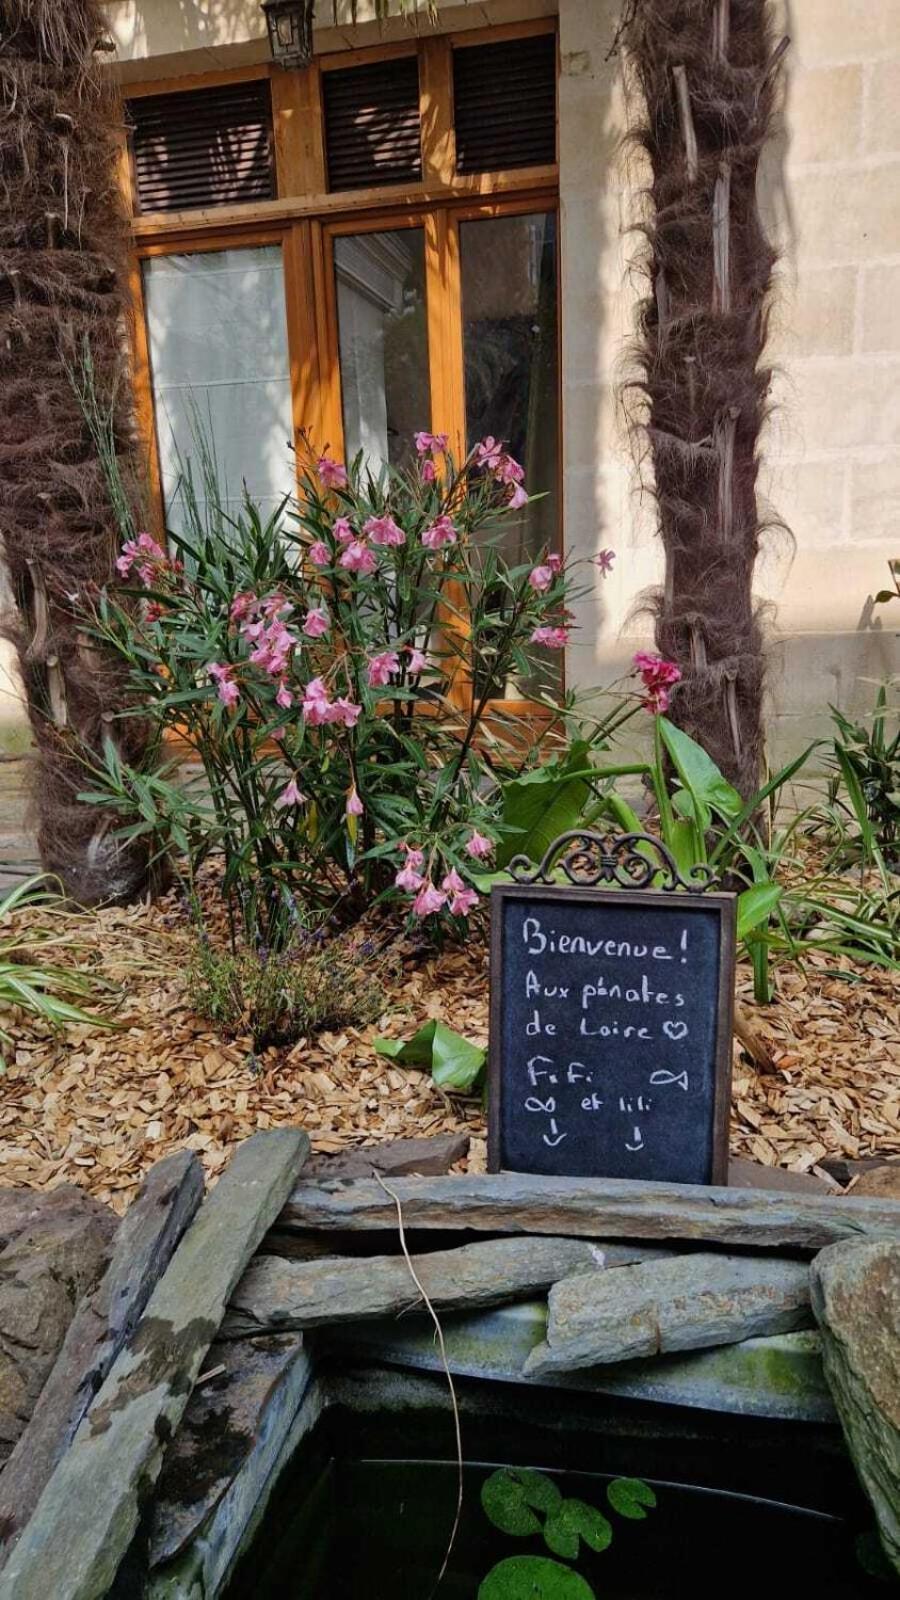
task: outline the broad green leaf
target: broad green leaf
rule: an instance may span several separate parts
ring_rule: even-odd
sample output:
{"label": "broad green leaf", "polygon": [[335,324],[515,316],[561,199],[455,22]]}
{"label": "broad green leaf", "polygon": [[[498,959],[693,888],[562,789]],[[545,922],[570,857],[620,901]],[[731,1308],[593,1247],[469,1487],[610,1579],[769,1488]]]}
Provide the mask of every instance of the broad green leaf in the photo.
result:
{"label": "broad green leaf", "polygon": [[595,1592],[581,1575],[555,1561],[543,1557],[527,1556],[515,1556],[502,1561],[490,1571],[479,1587],[477,1600],[596,1600]]}
{"label": "broad green leaf", "polygon": [[610,1546],[613,1536],[613,1529],[607,1518],[599,1511],[577,1498],[565,1498],[547,1516],[544,1531],[544,1538],[547,1545],[555,1554],[570,1559],[575,1559],[579,1556],[581,1538],[595,1551],[601,1552]]}
{"label": "broad green leaf", "polygon": [[496,866],[502,869],[516,855],[523,854],[531,861],[539,861],[557,836],[579,826],[590,792],[588,777],[592,770],[588,760],[590,746],[584,741],[577,741],[563,763],[553,761],[506,785],[503,792],[501,826],[510,831],[497,847]]}
{"label": "broad green leaf", "polygon": [[697,833],[694,823],[685,819],[675,819],[665,833],[665,842],[672,853],[681,876],[687,877],[701,858],[697,846]]}
{"label": "broad green leaf", "polygon": [[677,789],[672,795],[672,807],[679,817],[690,822],[698,827],[704,836],[712,826],[712,813],[710,808],[703,800],[698,800],[686,789]]}
{"label": "broad green leaf", "polygon": [[507,871],[501,870],[487,873],[468,872],[470,879],[480,893],[485,895],[489,894],[494,885],[498,883],[510,883],[515,881]]}
{"label": "broad green leaf", "polygon": [[484,1481],[481,1491],[481,1503],[487,1517],[500,1531],[515,1536],[524,1536],[540,1532],[541,1524],[534,1511],[538,1510],[546,1514],[553,1511],[561,1499],[560,1491],[552,1479],[534,1470],[513,1468],[500,1468]]}
{"label": "broad green leaf", "polygon": [[420,1066],[430,1070],[435,1083],[444,1088],[467,1092],[474,1088],[482,1074],[486,1058],[486,1050],[470,1042],[439,1021],[433,1020],[426,1023],[408,1042],[379,1038],[374,1041],[375,1052],[405,1065]]}
{"label": "broad green leaf", "polygon": [[689,792],[699,808],[707,807],[715,811],[728,821],[739,814],[743,806],[742,798],[699,744],[662,716],[659,720],[660,734],[680,781]]}
{"label": "broad green leaf", "polygon": [[629,1478],[616,1478],[607,1486],[607,1496],[610,1506],[620,1515],[631,1520],[644,1520],[647,1514],[646,1508],[654,1508],[657,1503],[655,1494],[652,1488],[642,1480]]}
{"label": "broad green leaf", "polygon": [[740,893],[737,903],[737,938],[744,939],[754,929],[767,923],[773,911],[781,899],[782,893],[781,887],[774,883],[758,883]]}
{"label": "broad green leaf", "polygon": [[586,810],[583,819],[585,826],[595,828],[600,823],[612,821],[623,833],[644,831],[640,818],[629,804],[613,791],[603,795]]}

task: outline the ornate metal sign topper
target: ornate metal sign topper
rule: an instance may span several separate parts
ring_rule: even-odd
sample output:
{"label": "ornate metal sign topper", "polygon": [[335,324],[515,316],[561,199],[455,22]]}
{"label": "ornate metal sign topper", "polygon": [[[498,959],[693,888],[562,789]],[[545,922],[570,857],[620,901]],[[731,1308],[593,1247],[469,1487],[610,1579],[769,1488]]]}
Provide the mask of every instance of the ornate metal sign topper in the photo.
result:
{"label": "ornate metal sign topper", "polygon": [[514,881],[521,885],[554,884],[560,871],[573,886],[594,887],[603,882],[631,890],[650,889],[671,892],[683,890],[701,894],[719,882],[718,874],[708,864],[695,864],[686,875],[682,874],[671,852],[662,840],[649,834],[637,832],[620,835],[604,834],[581,829],[564,832],[548,848],[539,864],[535,865],[524,855],[515,856],[507,868]]}

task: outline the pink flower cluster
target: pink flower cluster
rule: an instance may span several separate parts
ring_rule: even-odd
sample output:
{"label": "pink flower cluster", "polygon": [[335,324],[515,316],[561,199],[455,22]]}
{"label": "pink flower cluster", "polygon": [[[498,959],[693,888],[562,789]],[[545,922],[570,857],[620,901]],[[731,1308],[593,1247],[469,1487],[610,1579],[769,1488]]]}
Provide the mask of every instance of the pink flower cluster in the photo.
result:
{"label": "pink flower cluster", "polygon": [[346,468],[342,463],[323,454],[317,461],[317,470],[320,481],[326,490],[345,488],[348,482]]}
{"label": "pink flower cluster", "polygon": [[[293,696],[286,682],[286,676],[292,652],[298,641],[284,621],[293,608],[278,592],[265,599],[250,591],[238,594],[232,601],[229,613],[231,622],[237,625],[239,636],[252,646],[248,661],[279,681],[275,701],[285,710],[293,704]],[[237,704],[240,696],[239,686],[235,680],[236,665],[213,662],[206,668],[216,683],[218,699],[229,708]],[[321,607],[307,613],[304,628],[312,636],[327,629],[328,619]]]}
{"label": "pink flower cluster", "polygon": [[[355,530],[346,516],[336,518],[332,530],[333,536],[342,548],[338,564],[346,570],[369,577],[376,569],[376,557],[370,546],[403,546],[407,536],[390,515],[368,517],[360,533]],[[317,539],[310,545],[308,552],[309,560],[316,566],[325,567],[331,565],[332,557],[325,540]]]}
{"label": "pink flower cluster", "polygon": [[534,629],[530,637],[532,643],[551,649],[565,649],[570,641],[570,631],[567,625],[542,625]]}
{"label": "pink flower cluster", "polygon": [[488,436],[474,447],[473,457],[475,466],[483,470],[491,472],[497,482],[510,488],[511,492],[507,505],[509,510],[518,510],[528,503],[528,496],[524,486],[524,469],[509,453],[505,451],[502,444],[492,436]]}
{"label": "pink flower cluster", "polygon": [[142,531],[135,540],[126,541],[115,564],[120,577],[126,578],[131,574],[132,568],[136,567],[139,578],[145,586],[150,586],[160,569],[171,569],[173,564],[169,560],[165,551],[150,534]]}
{"label": "pink flower cluster", "polygon": [[289,806],[300,805],[306,801],[307,796],[300,791],[295,777],[292,777],[276,801],[276,805],[280,808]]}
{"label": "pink flower cluster", "polygon": [[389,684],[391,675],[400,671],[400,661],[398,653],[392,649],[375,655],[369,659],[367,674],[367,680],[370,687],[383,687]]}
{"label": "pink flower cluster", "polygon": [[308,609],[302,625],[302,630],[308,637],[317,638],[324,636],[329,630],[330,622],[328,613],[324,606],[319,605]]}
{"label": "pink flower cluster", "polygon": [[435,483],[437,476],[437,469],[433,458],[435,453],[445,453],[449,443],[449,436],[445,433],[435,434],[424,431],[417,431],[414,436],[417,453],[421,459],[420,470],[423,483]]}
{"label": "pink flower cluster", "polygon": [[293,607],[278,592],[265,599],[248,592],[238,595],[232,603],[230,614],[232,622],[237,622],[239,633],[243,639],[253,646],[249,658],[251,664],[260,668],[269,675],[281,679],[279,704],[285,706],[291,703],[284,679],[292,652],[298,641],[297,637],[286,625],[285,618],[291,614]]}
{"label": "pink flower cluster", "polygon": [[676,664],[653,652],[637,651],[633,659],[634,667],[641,677],[644,693],[641,704],[653,714],[664,714],[669,707],[671,687],[681,680],[682,675],[681,670]]}
{"label": "pink flower cluster", "polygon": [[209,663],[208,669],[209,675],[216,683],[218,697],[222,704],[229,708],[236,704],[239,699],[239,687],[233,680],[235,669],[233,664]]}
{"label": "pink flower cluster", "polygon": [[457,538],[457,530],[450,517],[446,513],[438,516],[432,524],[424,530],[421,536],[421,544],[429,549],[436,550],[456,542]]}
{"label": "pink flower cluster", "polygon": [[355,725],[361,712],[361,706],[344,697],[330,698],[325,684],[321,677],[317,677],[309,681],[304,690],[302,705],[303,716],[309,726],[320,726],[326,724],[340,723],[351,730]]}
{"label": "pink flower cluster", "polygon": [[445,433],[435,434],[420,430],[415,433],[414,438],[415,446],[419,455],[446,452],[449,442],[449,435]]}
{"label": "pink flower cluster", "polygon": [[557,554],[549,554],[545,563],[537,565],[531,572],[528,580],[531,587],[538,593],[545,593],[551,586],[555,577],[559,575],[562,568],[562,558]]}
{"label": "pink flower cluster", "polygon": [[466,884],[455,868],[451,869],[444,877],[439,888],[419,870],[424,866],[424,851],[404,843],[401,847],[405,853],[405,863],[395,876],[395,885],[414,896],[412,909],[415,916],[422,918],[437,913],[446,906],[452,915],[466,917],[477,903],[479,897],[477,891]]}
{"label": "pink flower cluster", "polygon": [[367,670],[367,680],[370,687],[384,687],[389,684],[392,674],[401,672],[402,667],[401,656],[405,654],[408,658],[406,665],[409,676],[417,676],[429,667],[428,657],[417,646],[405,645],[398,650],[387,650],[370,657]]}

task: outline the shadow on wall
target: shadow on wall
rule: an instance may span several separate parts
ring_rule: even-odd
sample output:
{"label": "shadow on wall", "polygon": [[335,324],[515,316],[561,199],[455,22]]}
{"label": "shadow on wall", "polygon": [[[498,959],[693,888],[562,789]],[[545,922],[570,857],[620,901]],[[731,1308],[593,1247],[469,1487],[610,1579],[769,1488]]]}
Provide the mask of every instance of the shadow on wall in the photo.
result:
{"label": "shadow on wall", "polygon": [[622,158],[624,126],[622,57],[610,54],[620,17],[620,0],[604,0],[595,6],[562,5],[560,9],[560,73],[559,98],[561,245],[562,416],[565,547],[574,559],[592,559],[604,545],[617,548],[618,562],[611,578],[586,582],[587,592],[574,601],[576,631],[565,662],[569,687],[607,684],[614,635],[633,596],[627,490],[628,467],[617,432],[616,363],[623,339],[630,337],[633,296],[628,286],[622,238],[631,219]]}
{"label": "shadow on wall", "polygon": [[151,57],[185,50],[211,48],[225,44],[244,42],[249,38],[265,37],[266,26],[258,0],[204,0],[202,11],[198,0],[131,0],[118,0],[115,8],[111,7],[112,21],[116,21],[116,8],[133,15],[132,31],[135,41],[142,44],[141,54]]}
{"label": "shadow on wall", "polygon": [[[797,239],[796,221],[787,176],[787,168],[791,137],[791,100],[794,65],[793,57],[795,32],[791,0],[781,0],[776,9],[776,31],[779,38],[785,37],[789,42],[781,67],[781,96],[771,134],[762,151],[759,168],[757,190],[761,220],[768,236],[779,253],[780,260],[794,258]],[[775,296],[777,301],[778,290],[776,281]]]}

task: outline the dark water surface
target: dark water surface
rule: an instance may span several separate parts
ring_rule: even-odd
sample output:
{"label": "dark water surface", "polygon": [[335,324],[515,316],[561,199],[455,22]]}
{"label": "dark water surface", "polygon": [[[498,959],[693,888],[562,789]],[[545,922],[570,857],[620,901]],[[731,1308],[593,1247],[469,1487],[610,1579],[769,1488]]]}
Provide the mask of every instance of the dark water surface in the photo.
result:
{"label": "dark water surface", "polygon": [[[662,1596],[714,1600],[746,1595],[765,1600],[810,1596],[812,1600],[848,1600],[897,1592],[893,1585],[867,1576],[855,1558],[855,1537],[867,1520],[856,1503],[848,1517],[722,1489],[649,1478],[658,1502],[645,1521],[626,1521],[611,1513],[605,1497],[610,1474],[550,1470],[561,1492],[602,1510],[615,1525],[613,1543],[598,1555],[582,1544],[579,1560],[568,1563],[589,1582],[598,1600],[662,1600]],[[290,1485],[274,1503],[229,1589],[228,1600],[384,1600],[429,1600],[445,1552],[456,1508],[457,1470],[455,1463],[424,1460],[326,1458],[314,1450],[290,1471]],[[540,1535],[513,1537],[496,1531],[482,1509],[479,1489],[497,1463],[466,1463],[464,1512],[449,1566],[435,1600],[475,1600],[481,1583],[494,1564],[513,1555],[550,1555]]]}

